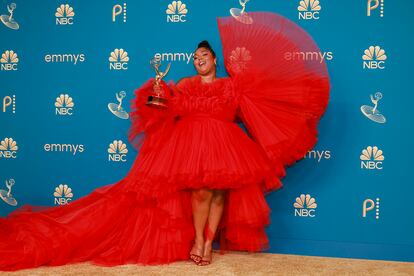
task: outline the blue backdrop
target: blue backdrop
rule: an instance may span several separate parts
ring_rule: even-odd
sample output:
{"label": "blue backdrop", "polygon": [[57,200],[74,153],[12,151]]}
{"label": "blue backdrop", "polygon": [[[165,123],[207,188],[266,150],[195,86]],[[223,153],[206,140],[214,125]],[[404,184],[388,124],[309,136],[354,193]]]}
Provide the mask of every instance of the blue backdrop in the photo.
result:
{"label": "blue backdrop", "polygon": [[[215,17],[229,15],[229,8],[240,6],[238,1],[200,0],[166,1],[74,1],[24,1],[0,1],[0,55],[0,67],[0,215],[4,216],[23,204],[49,205],[67,204],[100,186],[119,181],[128,171],[137,153],[128,142],[126,134],[131,122],[115,116],[108,108],[109,103],[119,104],[115,94],[125,91],[121,106],[127,113],[134,89],[155,74],[148,62],[155,55],[161,57],[163,64],[172,63],[167,80],[195,74],[190,57],[198,42],[208,39],[217,53],[222,52]],[[408,110],[413,102],[411,68],[413,60],[411,53],[413,18],[402,0],[386,1],[377,0],[343,1],[312,0],[290,1],[251,0],[247,5],[247,11],[271,11],[280,13],[299,24],[313,36],[322,51],[309,58],[324,58],[328,65],[332,87],[329,107],[319,126],[319,143],[302,160],[288,170],[282,189],[267,196],[272,211],[272,223],[268,229],[271,245],[270,252],[311,255],[414,261],[414,217],[411,211],[414,190],[410,155],[412,126]],[[224,75],[223,58],[219,56],[219,75]],[[378,108],[371,112],[376,102]]]}

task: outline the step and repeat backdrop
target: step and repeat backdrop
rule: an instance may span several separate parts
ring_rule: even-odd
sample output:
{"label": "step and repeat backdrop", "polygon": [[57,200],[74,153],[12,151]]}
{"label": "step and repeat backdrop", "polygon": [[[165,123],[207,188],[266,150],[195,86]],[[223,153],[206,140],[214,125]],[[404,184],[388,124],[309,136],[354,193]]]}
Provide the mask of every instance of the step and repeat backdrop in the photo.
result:
{"label": "step and repeat backdrop", "polygon": [[[329,107],[319,126],[319,142],[300,162],[288,169],[283,188],[266,196],[272,210],[271,223],[267,230],[272,245],[268,252],[310,255],[414,261],[414,216],[411,211],[414,188],[411,159],[413,125],[409,111],[413,102],[411,65],[414,61],[411,54],[413,18],[403,1],[367,0],[344,1],[310,0],[279,1],[275,0],[227,1],[211,0],[97,1],[0,1],[0,215],[4,216],[24,204],[53,206],[68,204],[101,186],[119,181],[127,173],[138,153],[127,141],[127,131],[130,125],[128,114],[134,90],[155,74],[148,61],[155,56],[165,65],[171,62],[171,68],[166,80],[177,80],[182,77],[197,74],[192,64],[193,51],[201,40],[207,39],[218,54],[222,51],[215,17],[230,15],[230,8],[241,8],[240,4],[246,4],[246,11],[271,11],[279,13],[294,21],[311,34],[320,48],[320,52],[297,53],[299,58],[326,61],[331,77],[332,88]],[[218,55],[218,75],[225,76],[223,57]]]}

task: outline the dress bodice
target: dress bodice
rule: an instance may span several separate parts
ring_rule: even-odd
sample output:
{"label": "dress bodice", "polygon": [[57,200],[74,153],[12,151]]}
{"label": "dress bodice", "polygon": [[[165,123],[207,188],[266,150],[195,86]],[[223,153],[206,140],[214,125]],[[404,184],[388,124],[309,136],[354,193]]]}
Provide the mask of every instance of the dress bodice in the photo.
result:
{"label": "dress bodice", "polygon": [[173,98],[173,103],[176,113],[181,117],[197,115],[202,114],[228,121],[233,121],[235,117],[237,108],[237,98],[230,78],[218,78],[214,81],[210,83],[203,83],[199,74],[185,79],[184,79],[178,83],[176,92]]}

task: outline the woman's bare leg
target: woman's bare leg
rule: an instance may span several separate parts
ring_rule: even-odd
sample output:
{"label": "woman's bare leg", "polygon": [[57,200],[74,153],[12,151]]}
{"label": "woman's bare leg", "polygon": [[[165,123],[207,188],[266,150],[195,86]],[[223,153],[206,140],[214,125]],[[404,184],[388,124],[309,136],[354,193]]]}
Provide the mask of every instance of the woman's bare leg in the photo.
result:
{"label": "woman's bare leg", "polygon": [[[190,253],[199,256],[203,256],[204,248],[204,231],[207,220],[209,215],[210,207],[213,195],[213,191],[206,189],[200,189],[192,191],[192,199],[191,197],[192,205],[193,219],[195,230],[195,238],[194,245]],[[193,260],[197,262],[201,259],[199,258]]]}
{"label": "woman's bare leg", "polygon": [[207,264],[211,262],[212,246],[213,239],[222,216],[224,208],[225,192],[224,190],[213,190],[213,196],[211,202],[210,211],[208,219],[208,222],[206,226],[205,233],[204,252],[202,260],[207,262]]}

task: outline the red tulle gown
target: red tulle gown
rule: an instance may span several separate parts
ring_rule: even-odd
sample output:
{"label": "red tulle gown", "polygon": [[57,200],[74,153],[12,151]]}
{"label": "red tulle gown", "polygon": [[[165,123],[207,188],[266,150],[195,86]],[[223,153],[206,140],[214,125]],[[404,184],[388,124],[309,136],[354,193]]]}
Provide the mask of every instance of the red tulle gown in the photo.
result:
{"label": "red tulle gown", "polygon": [[[33,206],[26,205],[0,220],[0,270],[14,270],[45,265],[51,266],[86,261],[108,266],[128,263],[159,264],[188,259],[194,236],[190,198],[191,190],[203,187],[226,190],[225,209],[219,228],[220,247],[224,250],[260,251],[269,247],[264,227],[269,223],[269,208],[264,197],[265,193],[282,187],[280,180],[285,174],[284,167],[302,158],[314,145],[317,139],[317,123],[327,106],[329,95],[329,78],[325,62],[313,59],[320,50],[310,36],[296,24],[277,14],[264,12],[251,13],[253,24],[244,24],[231,17],[217,18],[223,49],[224,62],[230,77],[216,79],[213,83],[203,83],[198,75],[183,79],[176,84],[169,82],[169,109],[163,110],[144,105],[152,88],[152,79],[135,91],[136,96],[132,103],[130,141],[139,149],[139,153],[126,177],[118,182],[98,188],[88,195],[73,201],[67,205],[38,210]],[[245,133],[237,123],[241,119],[250,134]]]}

